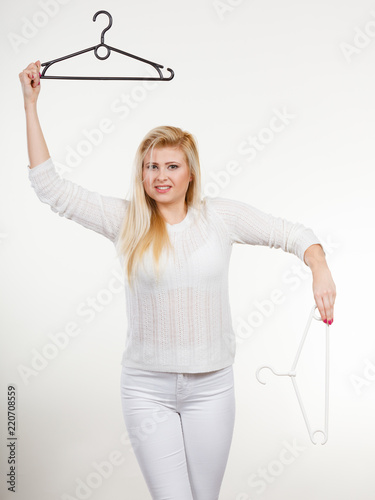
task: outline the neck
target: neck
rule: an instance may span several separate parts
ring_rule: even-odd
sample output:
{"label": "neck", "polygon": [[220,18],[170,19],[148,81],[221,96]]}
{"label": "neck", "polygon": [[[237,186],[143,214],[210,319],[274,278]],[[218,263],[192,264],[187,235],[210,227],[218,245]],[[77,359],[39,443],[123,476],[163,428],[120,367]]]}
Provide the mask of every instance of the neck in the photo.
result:
{"label": "neck", "polygon": [[160,206],[158,207],[161,214],[165,221],[169,224],[177,224],[182,221],[186,217],[188,210],[187,204],[184,202],[183,206],[177,207],[164,207],[160,208]]}

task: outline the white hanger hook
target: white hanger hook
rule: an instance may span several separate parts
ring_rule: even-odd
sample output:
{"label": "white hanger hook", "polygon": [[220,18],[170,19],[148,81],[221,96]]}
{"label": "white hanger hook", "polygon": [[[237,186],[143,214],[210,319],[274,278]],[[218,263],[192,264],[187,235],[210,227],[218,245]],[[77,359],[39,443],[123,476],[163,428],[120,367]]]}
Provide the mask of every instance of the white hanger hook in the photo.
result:
{"label": "white hanger hook", "polygon": [[280,373],[276,372],[272,367],[268,366],[262,366],[256,370],[256,377],[259,382],[264,385],[267,383],[265,382],[264,382],[260,379],[259,375],[261,370],[267,369],[271,371],[274,375],[279,376],[288,376],[293,377],[291,376],[296,376],[296,372]]}
{"label": "white hanger hook", "polygon": [[316,433],[321,433],[323,437],[323,441],[319,444],[323,445],[327,442],[328,438],[328,436],[326,432],[321,430],[317,430],[313,432],[311,436],[311,440],[315,445],[319,443],[314,439]]}

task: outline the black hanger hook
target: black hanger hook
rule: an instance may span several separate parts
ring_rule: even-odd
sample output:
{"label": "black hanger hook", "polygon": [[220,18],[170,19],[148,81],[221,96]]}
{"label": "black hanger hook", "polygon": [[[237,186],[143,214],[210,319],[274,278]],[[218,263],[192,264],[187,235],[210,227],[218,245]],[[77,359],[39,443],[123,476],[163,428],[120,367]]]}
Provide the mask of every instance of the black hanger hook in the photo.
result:
{"label": "black hanger hook", "polygon": [[[105,45],[104,40],[104,34],[109,30],[112,25],[112,17],[110,13],[104,10],[99,10],[101,11],[96,12],[94,16],[93,17],[93,21],[96,21],[97,16],[101,14],[105,14],[107,15],[109,19],[109,23],[107,27],[102,31],[101,36],[101,43],[95,47],[94,52],[95,56],[100,60],[104,60],[108,58],[111,52],[109,48]],[[107,49],[107,54],[104,56],[100,56],[98,53],[98,48],[102,46],[103,46]]]}
{"label": "black hanger hook", "polygon": [[99,10],[101,11],[96,12],[94,16],[93,17],[93,21],[96,21],[97,16],[101,14],[106,14],[109,18],[109,23],[107,27],[102,31],[101,36],[101,44],[104,44],[104,34],[109,30],[112,25],[113,19],[110,13],[104,10]]}

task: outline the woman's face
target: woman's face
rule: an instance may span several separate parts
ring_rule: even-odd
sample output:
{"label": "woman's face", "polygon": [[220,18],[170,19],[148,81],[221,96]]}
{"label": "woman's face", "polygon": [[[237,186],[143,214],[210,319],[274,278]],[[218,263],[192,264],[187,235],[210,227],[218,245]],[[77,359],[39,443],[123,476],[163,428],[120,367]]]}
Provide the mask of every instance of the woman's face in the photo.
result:
{"label": "woman's face", "polygon": [[[186,192],[190,181],[194,178],[190,173],[189,168],[182,150],[175,147],[156,147],[153,151],[151,164],[151,154],[149,150],[144,160],[143,171],[143,183],[146,193],[160,205],[165,206],[172,206],[179,207],[184,205]],[[168,186],[167,188],[159,189],[159,186]]]}

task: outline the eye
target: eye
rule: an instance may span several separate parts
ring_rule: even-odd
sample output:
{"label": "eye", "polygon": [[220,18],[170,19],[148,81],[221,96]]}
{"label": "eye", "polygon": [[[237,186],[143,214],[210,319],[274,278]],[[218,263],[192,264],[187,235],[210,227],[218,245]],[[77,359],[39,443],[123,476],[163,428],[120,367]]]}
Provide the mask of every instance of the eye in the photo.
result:
{"label": "eye", "polygon": [[174,165],[169,165],[169,167],[174,167],[172,168],[173,170],[179,168],[178,165],[176,165],[172,164]]}

